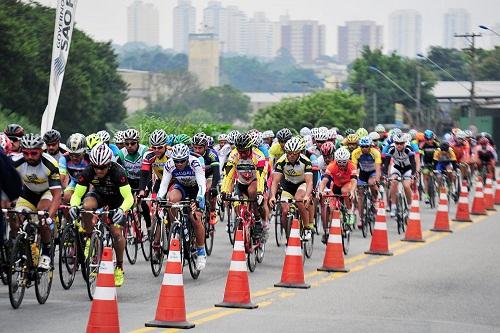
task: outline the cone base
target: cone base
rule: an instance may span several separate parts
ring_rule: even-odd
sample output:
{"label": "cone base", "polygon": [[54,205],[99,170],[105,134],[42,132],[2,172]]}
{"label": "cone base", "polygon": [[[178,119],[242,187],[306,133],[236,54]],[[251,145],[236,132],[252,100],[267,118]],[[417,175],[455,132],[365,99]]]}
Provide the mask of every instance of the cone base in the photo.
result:
{"label": "cone base", "polygon": [[471,212],[470,215],[487,215],[487,212]]}
{"label": "cone base", "polygon": [[447,232],[451,233],[454,232],[450,229],[437,229],[433,228],[431,229],[430,230],[430,231],[437,232]]}
{"label": "cone base", "polygon": [[493,207],[494,208],[486,208],[487,211],[497,211],[497,209]]}
{"label": "cone base", "polygon": [[154,320],[149,322],[145,323],[145,327],[151,327],[172,328],[188,329],[196,327],[195,326],[195,324],[190,322],[185,321],[183,322],[171,322]]}
{"label": "cone base", "polygon": [[213,305],[216,307],[235,308],[249,309],[253,309],[258,308],[258,305],[253,303],[235,303],[227,302],[224,302]]}
{"label": "cone base", "polygon": [[341,272],[345,273],[349,272],[349,269],[343,268],[332,268],[323,266],[319,268],[317,268],[317,271],[332,272]]}
{"label": "cone base", "polygon": [[425,240],[423,239],[418,239],[405,238],[401,239],[401,241],[410,242],[425,242]]}
{"label": "cone base", "polygon": [[281,283],[274,284],[274,287],[292,288],[305,289],[307,289],[311,287],[311,285],[309,284],[303,283],[305,284],[296,284],[280,282]]}
{"label": "cone base", "polygon": [[368,251],[363,252],[366,254],[376,255],[393,256],[393,252],[380,252]]}
{"label": "cone base", "polygon": [[471,219],[454,219],[451,221],[456,222],[466,222],[470,223],[473,222]]}

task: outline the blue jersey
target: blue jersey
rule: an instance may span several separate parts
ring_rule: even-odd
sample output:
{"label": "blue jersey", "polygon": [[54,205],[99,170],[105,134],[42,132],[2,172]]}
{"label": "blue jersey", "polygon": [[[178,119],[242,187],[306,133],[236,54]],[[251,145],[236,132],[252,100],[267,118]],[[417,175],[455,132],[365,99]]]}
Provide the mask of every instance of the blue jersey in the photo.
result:
{"label": "blue jersey", "polygon": [[117,156],[120,150],[115,144],[110,144],[108,145],[109,147],[112,151],[114,156]]}
{"label": "blue jersey", "polygon": [[261,145],[257,147],[262,153],[267,160],[270,156],[269,151],[269,149],[265,147],[267,146]]}
{"label": "blue jersey", "polygon": [[59,173],[62,175],[69,175],[72,183],[76,183],[77,178],[82,170],[83,171],[90,163],[87,154],[80,162],[76,163],[72,161],[68,154],[65,154],[59,158]]}

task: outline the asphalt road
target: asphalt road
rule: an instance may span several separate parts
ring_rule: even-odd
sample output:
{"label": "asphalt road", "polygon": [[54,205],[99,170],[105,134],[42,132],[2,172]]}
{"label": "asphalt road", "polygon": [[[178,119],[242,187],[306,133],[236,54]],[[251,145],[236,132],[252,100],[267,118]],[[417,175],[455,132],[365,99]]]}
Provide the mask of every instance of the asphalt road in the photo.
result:
{"label": "asphalt road", "polygon": [[[349,273],[325,273],[315,271],[322,263],[325,247],[316,239],[313,257],[305,262],[306,281],[312,285],[311,289],[305,290],[273,288],[274,283],[279,282],[284,258],[284,247],[277,248],[271,232],[264,261],[249,276],[253,302],[259,304],[259,308],[254,310],[215,308],[214,304],[222,301],[232,249],[222,224],[217,225],[217,235],[212,256],[208,260],[207,267],[196,281],[191,278],[186,267],[184,277],[186,304],[188,319],[196,324],[195,331],[212,332],[298,332],[321,332],[337,328],[349,332],[370,331],[399,332],[403,331],[468,332],[500,332],[500,262],[497,257],[500,252],[500,215],[491,211],[488,216],[473,217],[474,223],[452,223],[453,233],[436,233],[428,230],[433,227],[435,212],[420,205],[425,243],[401,243],[394,220],[388,220],[390,246],[395,256],[385,257],[364,255],[370,244],[370,238],[363,239],[359,230],[352,236],[350,254],[345,258]],[[75,283],[69,291],[63,290],[56,272],[52,291],[46,304],[38,305],[32,288],[28,289],[20,309],[14,311],[10,305],[6,286],[0,285],[0,332],[22,332],[31,331],[56,333],[69,331],[82,332],[86,327],[91,303],[88,299],[83,279],[78,274]],[[174,330],[144,328],[144,323],[154,319],[162,277],[154,278],[149,265],[139,254],[137,265],[125,265],[126,278],[124,286],[118,289],[119,315],[122,332],[169,332]],[[455,216],[453,204],[450,219]]]}

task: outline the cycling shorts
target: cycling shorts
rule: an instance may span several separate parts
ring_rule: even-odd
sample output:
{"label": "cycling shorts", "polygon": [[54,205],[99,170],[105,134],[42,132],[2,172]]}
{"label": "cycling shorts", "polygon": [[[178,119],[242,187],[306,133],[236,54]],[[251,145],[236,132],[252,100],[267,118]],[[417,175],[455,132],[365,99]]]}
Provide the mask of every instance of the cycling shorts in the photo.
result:
{"label": "cycling shorts", "polygon": [[412,176],[412,171],[411,166],[406,167],[402,169],[396,168],[393,166],[392,165],[390,172],[390,174],[391,176],[396,175],[404,179],[410,179]]}
{"label": "cycling shorts", "polygon": [[173,184],[170,190],[171,190],[175,189],[181,192],[182,196],[182,200],[192,199],[196,199],[196,198],[198,194],[198,186],[184,186],[178,183]]}
{"label": "cycling shorts", "polygon": [[44,192],[40,193],[33,192],[24,186],[22,192],[16,203],[15,210],[20,211],[24,210],[33,211],[37,210],[38,203],[42,200],[48,200],[52,201],[53,197],[49,189]]}
{"label": "cycling shorts", "polygon": [[98,192],[92,190],[85,195],[84,198],[92,197],[93,198],[97,201],[97,208],[102,208],[106,206],[108,206],[110,210],[119,208],[122,204],[124,199],[121,195],[116,196],[104,195]]}
{"label": "cycling shorts", "polygon": [[367,184],[370,178],[375,177],[376,173],[375,171],[366,171],[360,170],[359,173],[358,180],[358,184]]}
{"label": "cycling shorts", "polygon": [[294,199],[295,196],[298,190],[301,190],[305,192],[307,187],[306,183],[304,182],[297,184],[296,184],[290,182],[284,181],[281,183],[283,190],[281,196],[283,197],[281,198]]}
{"label": "cycling shorts", "polygon": [[437,162],[436,167],[436,171],[440,173],[441,173],[449,168],[452,164],[452,162],[450,161],[439,161],[441,162]]}

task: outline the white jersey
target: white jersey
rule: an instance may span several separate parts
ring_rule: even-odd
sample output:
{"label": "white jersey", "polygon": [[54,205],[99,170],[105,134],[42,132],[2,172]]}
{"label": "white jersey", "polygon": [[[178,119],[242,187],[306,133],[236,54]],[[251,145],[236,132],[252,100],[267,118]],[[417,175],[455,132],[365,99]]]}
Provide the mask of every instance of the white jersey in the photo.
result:
{"label": "white jersey", "polygon": [[169,159],[165,164],[162,179],[158,193],[158,198],[163,198],[166,194],[171,180],[185,187],[193,187],[198,186],[198,196],[204,196],[206,191],[206,181],[204,169],[197,157],[190,155],[189,158],[188,163],[185,168],[181,170],[176,168],[173,159]]}

